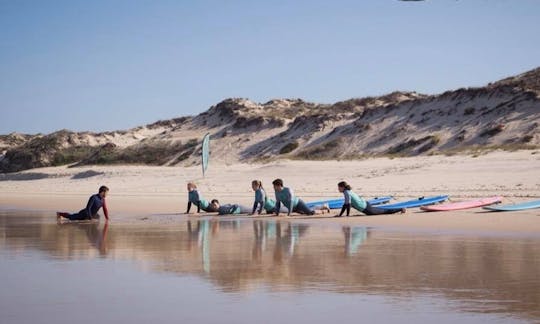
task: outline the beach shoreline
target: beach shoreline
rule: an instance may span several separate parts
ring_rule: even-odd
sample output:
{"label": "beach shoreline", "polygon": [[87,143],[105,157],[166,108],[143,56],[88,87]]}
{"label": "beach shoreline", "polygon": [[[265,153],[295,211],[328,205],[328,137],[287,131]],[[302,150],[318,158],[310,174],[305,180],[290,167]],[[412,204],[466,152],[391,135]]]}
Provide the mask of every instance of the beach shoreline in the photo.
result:
{"label": "beach shoreline", "polygon": [[[0,180],[0,209],[30,210],[51,212],[51,218],[56,210],[75,212],[84,207],[88,198],[101,185],[108,185],[112,191],[107,199],[112,222],[173,224],[182,221],[204,217],[219,218],[215,216],[184,215],[187,204],[187,193],[185,186],[188,181],[196,181],[202,195],[209,200],[217,197],[222,203],[238,203],[251,207],[253,196],[250,186],[251,180],[262,178],[269,195],[273,196],[271,181],[278,177],[284,179],[286,186],[292,187],[297,195],[306,201],[341,197],[336,188],[337,181],[346,180],[353,186],[353,190],[367,198],[389,195],[394,197],[393,202],[427,196],[447,194],[453,202],[485,197],[502,196],[504,204],[540,199],[540,154],[531,151],[503,152],[499,151],[478,156],[424,156],[405,158],[381,158],[353,161],[307,161],[283,160],[267,164],[212,164],[205,178],[201,177],[200,166],[186,167],[120,166],[91,166],[80,168],[59,167],[36,169],[16,174],[7,174],[13,178]],[[479,208],[448,212],[424,212],[412,207],[404,214],[340,218],[313,216],[274,217],[220,216],[256,219],[275,219],[294,222],[313,222],[346,225],[439,231],[481,231],[497,233],[540,233],[540,208],[516,212],[487,212]],[[334,209],[330,215],[335,215],[340,211]],[[351,215],[361,215],[355,211]],[[91,175],[84,178],[81,174]]]}

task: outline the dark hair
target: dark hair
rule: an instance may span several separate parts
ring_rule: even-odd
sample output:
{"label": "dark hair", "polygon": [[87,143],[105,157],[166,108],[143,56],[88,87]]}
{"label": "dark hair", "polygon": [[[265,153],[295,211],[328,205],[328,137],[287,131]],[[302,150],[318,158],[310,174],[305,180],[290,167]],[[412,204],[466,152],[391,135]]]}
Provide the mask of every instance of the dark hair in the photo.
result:
{"label": "dark hair", "polygon": [[350,190],[352,189],[350,185],[346,182],[344,181],[342,181],[338,183],[338,187],[341,187],[347,189],[345,190]]}
{"label": "dark hair", "polygon": [[101,186],[99,189],[99,193],[106,192],[110,191],[108,190],[110,189],[106,186]]}
{"label": "dark hair", "polygon": [[217,199],[213,199],[212,201],[211,199],[211,204],[218,203],[219,205],[219,201]]}
{"label": "dark hair", "polygon": [[279,179],[275,179],[272,183],[273,185],[278,186],[283,186],[283,180],[278,178]]}

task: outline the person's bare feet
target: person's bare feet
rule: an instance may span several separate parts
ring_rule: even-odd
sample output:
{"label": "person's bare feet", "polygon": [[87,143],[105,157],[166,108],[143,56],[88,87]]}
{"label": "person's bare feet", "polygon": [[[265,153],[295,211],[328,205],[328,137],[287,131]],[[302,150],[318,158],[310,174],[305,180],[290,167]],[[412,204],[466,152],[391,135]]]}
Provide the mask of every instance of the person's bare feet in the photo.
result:
{"label": "person's bare feet", "polygon": [[326,213],[330,213],[331,211],[328,204],[324,204],[322,208],[323,214],[326,212]]}
{"label": "person's bare feet", "polygon": [[68,220],[65,218],[70,214],[59,212],[57,212],[56,215],[56,220],[58,224],[61,224]]}

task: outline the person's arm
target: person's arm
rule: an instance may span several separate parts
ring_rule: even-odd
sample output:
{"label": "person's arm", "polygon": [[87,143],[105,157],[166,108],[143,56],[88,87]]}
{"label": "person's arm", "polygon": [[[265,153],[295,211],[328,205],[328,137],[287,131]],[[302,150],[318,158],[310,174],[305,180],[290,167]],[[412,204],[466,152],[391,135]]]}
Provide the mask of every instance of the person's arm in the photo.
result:
{"label": "person's arm", "polygon": [[289,217],[293,209],[293,200],[294,196],[292,190],[289,188],[287,192],[288,198],[289,200],[288,215]]}
{"label": "person's arm", "polygon": [[197,207],[197,213],[200,213],[201,205],[200,198],[199,194],[197,190],[195,190],[194,193],[194,197],[195,203]]}
{"label": "person's arm", "polygon": [[275,210],[275,214],[278,216],[279,216],[281,207],[281,202],[279,198],[277,192],[275,195],[276,201]]}
{"label": "person's arm", "polygon": [[341,217],[345,211],[346,209],[347,213],[347,217],[348,215],[349,217],[351,205],[349,204],[343,204],[341,211],[339,215]]}
{"label": "person's arm", "polygon": [[188,201],[187,209],[186,214],[189,214],[191,207],[192,204],[191,201]]}
{"label": "person's arm", "polygon": [[92,195],[89,199],[89,200],[86,207],[87,214],[89,219],[92,219],[92,209],[94,202],[95,197],[93,196]]}
{"label": "person's arm", "polygon": [[258,214],[261,214],[262,212],[262,208],[263,210],[266,199],[266,196],[264,190],[261,190],[261,194],[260,205],[258,212]]}
{"label": "person's arm", "polygon": [[258,201],[254,201],[253,207],[252,210],[252,212],[250,213],[255,214],[255,210],[256,211],[259,204],[259,203]]}
{"label": "person's arm", "polygon": [[343,194],[344,194],[344,204],[349,204],[350,206],[351,202],[351,196],[350,192],[351,191],[345,190]]}
{"label": "person's arm", "polygon": [[107,207],[105,198],[103,198],[103,204],[102,208],[103,208],[104,215],[107,221],[109,220],[108,208]]}

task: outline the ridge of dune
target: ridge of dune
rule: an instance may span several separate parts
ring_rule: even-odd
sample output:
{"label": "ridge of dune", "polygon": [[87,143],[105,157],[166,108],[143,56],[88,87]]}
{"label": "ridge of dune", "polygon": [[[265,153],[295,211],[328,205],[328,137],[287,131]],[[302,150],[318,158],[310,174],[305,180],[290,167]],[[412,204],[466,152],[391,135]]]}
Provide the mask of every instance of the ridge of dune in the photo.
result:
{"label": "ridge of dune", "polygon": [[242,162],[265,162],[283,158],[313,160],[360,159],[377,156],[414,156],[418,155],[467,153],[500,148],[508,150],[538,148],[540,144],[539,125],[540,119],[540,67],[536,69],[477,88],[463,88],[434,95],[425,95],[414,92],[394,92],[382,96],[351,99],[330,104],[319,104],[296,99],[275,99],[261,104],[242,98],[225,99],[199,115],[174,118],[126,130],[99,133],[62,130],[49,134],[30,135],[15,133],[0,136],[0,173],[13,172],[40,167],[67,165],[122,164],[173,165],[191,166],[199,163],[200,141],[204,134],[211,133],[211,154],[214,161],[227,164]]}

